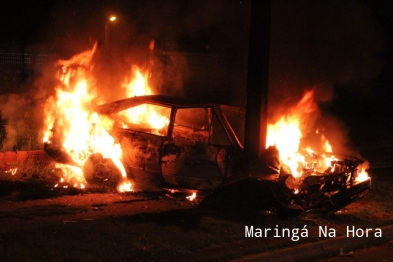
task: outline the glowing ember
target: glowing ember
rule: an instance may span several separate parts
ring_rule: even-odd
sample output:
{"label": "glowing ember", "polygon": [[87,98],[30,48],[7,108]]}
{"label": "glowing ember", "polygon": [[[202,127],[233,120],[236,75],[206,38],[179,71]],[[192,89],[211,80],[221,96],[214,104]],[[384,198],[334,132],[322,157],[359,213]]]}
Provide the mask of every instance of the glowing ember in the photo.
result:
{"label": "glowing ember", "polygon": [[166,188],[164,189],[168,191],[172,194],[179,192],[180,191],[176,189],[172,189]]}
{"label": "glowing ember", "polygon": [[192,201],[195,199],[197,195],[196,192],[193,192],[192,195],[186,197],[187,200]]}
{"label": "glowing ember", "polygon": [[122,183],[118,186],[118,192],[132,192],[133,190],[132,191],[132,186],[131,182],[127,181],[126,181]]}
{"label": "glowing ember", "polygon": [[11,168],[7,171],[4,172],[6,173],[12,173],[10,174],[15,175],[18,169],[19,168],[14,167],[16,168]]}

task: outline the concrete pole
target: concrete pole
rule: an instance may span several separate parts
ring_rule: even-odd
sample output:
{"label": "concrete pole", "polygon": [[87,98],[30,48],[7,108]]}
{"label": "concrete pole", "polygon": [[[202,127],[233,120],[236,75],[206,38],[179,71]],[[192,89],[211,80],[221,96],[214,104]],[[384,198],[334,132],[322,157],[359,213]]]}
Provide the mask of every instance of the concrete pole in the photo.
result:
{"label": "concrete pole", "polygon": [[248,68],[247,79],[247,101],[246,110],[245,133],[245,142],[244,146],[246,158],[249,160],[257,158],[266,147],[267,119],[268,86],[269,72],[270,33],[271,13],[271,0],[251,0],[251,13],[249,39]]}

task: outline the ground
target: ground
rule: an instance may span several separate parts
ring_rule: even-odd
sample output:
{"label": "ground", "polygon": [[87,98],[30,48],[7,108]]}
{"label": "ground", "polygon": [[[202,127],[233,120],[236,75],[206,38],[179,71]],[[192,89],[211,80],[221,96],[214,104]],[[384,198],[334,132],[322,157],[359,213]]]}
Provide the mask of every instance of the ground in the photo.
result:
{"label": "ground", "polygon": [[374,262],[381,261],[379,262],[389,261],[393,256],[393,241],[389,241],[389,242],[382,245],[377,246],[373,246],[362,249],[346,252],[342,255],[326,259],[320,260],[317,262],[348,262],[357,261],[370,262]]}
{"label": "ground", "polygon": [[[79,190],[71,188],[54,188],[55,181],[47,177],[15,175],[0,172],[0,261],[186,261],[225,261],[256,253],[288,247],[294,247],[302,243],[320,241],[317,232],[318,226],[327,226],[335,228],[338,236],[344,234],[346,225],[354,225],[358,227],[378,227],[393,223],[393,177],[390,169],[372,170],[373,188],[366,197],[329,217],[322,216],[318,214],[306,214],[295,218],[283,219],[268,211],[262,211],[252,217],[234,213],[221,214],[210,210],[203,210],[197,206],[203,197],[201,194],[194,202],[186,200],[187,193],[172,193],[166,190],[125,193],[108,192],[99,188],[91,188],[87,190]],[[245,226],[252,226],[263,228],[308,228],[308,237],[294,241],[287,237],[274,238],[270,236],[261,238],[245,238]]]}

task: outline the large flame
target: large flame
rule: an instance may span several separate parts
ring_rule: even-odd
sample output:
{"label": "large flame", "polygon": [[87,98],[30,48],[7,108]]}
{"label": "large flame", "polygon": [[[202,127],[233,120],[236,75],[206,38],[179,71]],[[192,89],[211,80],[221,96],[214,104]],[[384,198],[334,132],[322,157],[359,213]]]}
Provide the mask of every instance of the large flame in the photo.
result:
{"label": "large flame", "polygon": [[[62,60],[57,63],[61,70],[58,77],[61,83],[56,89],[56,95],[50,98],[45,105],[45,116],[44,123],[46,127],[44,131],[44,142],[60,144],[71,157],[75,165],[56,164],[64,172],[61,182],[67,182],[76,187],[84,188],[86,183],[82,168],[91,154],[101,153],[104,158],[109,158],[120,171],[124,181],[117,186],[118,192],[132,191],[132,185],[126,178],[126,172],[121,160],[122,151],[120,146],[108,132],[114,124],[113,120],[97,114],[93,109],[98,97],[95,87],[95,80],[91,73],[93,67],[92,59],[96,49],[96,44],[92,50],[88,50],[73,57],[69,60]],[[161,130],[168,125],[169,119],[156,111],[154,106],[141,105],[118,113],[126,118],[128,123],[139,125],[146,125],[155,130],[155,134],[160,134]],[[148,82],[149,72],[143,72],[136,66],[131,66],[131,77],[126,77],[123,84],[125,89],[124,98],[153,94]],[[154,47],[154,43],[149,46],[150,50]],[[123,123],[123,128],[127,128],[127,124]]]}
{"label": "large flame", "polygon": [[317,107],[313,99],[314,93],[313,90],[306,93],[298,104],[290,110],[288,114],[281,117],[276,123],[268,125],[266,146],[271,146],[275,145],[279,151],[281,161],[288,166],[295,177],[299,175],[299,163],[304,163],[304,156],[299,153],[299,146],[304,130],[301,129],[307,119],[317,108]]}
{"label": "large flame", "polygon": [[126,179],[126,171],[120,159],[122,153],[120,144],[116,143],[113,137],[107,132],[113,124],[113,121],[108,118],[100,116],[92,110],[97,95],[94,85],[94,80],[91,75],[91,60],[96,49],[96,45],[94,48],[75,56],[67,61],[58,61],[62,71],[59,75],[60,84],[57,88],[55,96],[48,100],[46,107],[46,117],[45,122],[47,126],[44,138],[44,142],[51,143],[60,143],[62,147],[71,157],[75,164],[73,165],[58,164],[57,166],[63,170],[65,182],[76,181],[74,186],[84,187],[85,180],[83,174],[82,168],[89,156],[95,153],[101,153],[103,157],[111,159],[116,167],[120,170],[122,176]]}
{"label": "large flame", "polygon": [[[124,116],[125,116],[128,122],[139,125],[146,124],[151,128],[155,130],[154,134],[161,134],[160,131],[169,124],[169,119],[161,114],[156,110],[154,105],[149,105],[144,104],[128,109],[119,113]],[[148,83],[148,74],[142,74],[137,66],[132,66],[132,75],[131,80],[126,79],[123,85],[125,88],[127,97],[141,96],[146,95],[150,95],[153,93]],[[128,125],[123,124],[124,128]]]}
{"label": "large flame", "polygon": [[[139,125],[147,125],[154,130],[153,134],[162,135],[162,129],[168,126],[170,120],[166,116],[159,113],[156,109],[154,105],[141,105],[137,106],[118,113],[126,117],[128,123]],[[126,97],[132,97],[139,96],[152,95],[153,93],[148,81],[149,76],[149,72],[142,73],[140,69],[136,66],[134,64],[131,68],[131,78],[126,77],[123,83],[124,89],[125,87]],[[153,39],[149,44],[149,49],[151,53],[154,48],[155,42]],[[127,124],[123,123],[123,127],[128,128]]]}
{"label": "large flame", "polygon": [[[60,84],[56,89],[56,94],[48,100],[46,106],[44,123],[46,127],[44,135],[44,142],[51,143],[60,143],[71,157],[75,164],[73,165],[57,164],[64,172],[63,181],[72,181],[74,186],[84,187],[86,182],[84,178],[82,168],[89,157],[95,153],[101,153],[104,158],[110,158],[122,174],[124,183],[118,186],[119,191],[130,191],[132,187],[127,179],[126,171],[120,160],[122,153],[120,146],[108,132],[113,124],[113,120],[99,115],[93,111],[98,95],[95,88],[95,80],[91,73],[92,66],[92,58],[96,50],[96,45],[92,49],[77,55],[66,61],[58,61],[61,68],[59,75]],[[320,135],[321,144],[317,147],[329,155],[322,155],[323,160],[319,162],[314,160],[308,161],[308,156],[316,154],[312,147],[300,148],[300,142],[305,132],[304,128],[310,115],[318,109],[314,99],[314,90],[305,93],[302,99],[275,123],[268,125],[266,146],[275,145],[279,150],[281,161],[290,168],[292,174],[296,177],[300,175],[303,168],[327,168],[334,169],[335,158],[332,154],[333,148],[320,130],[315,131]],[[153,134],[162,135],[170,120],[158,111],[153,105],[141,105],[118,113],[127,120],[123,124],[123,128],[127,128],[127,124],[141,125],[147,125],[154,130]],[[149,72],[142,72],[137,66],[132,66],[131,77],[125,78],[123,85],[125,89],[124,98],[153,94],[148,82]],[[367,175],[363,170],[358,176],[361,180]]]}
{"label": "large flame", "polygon": [[[333,147],[320,130],[316,130],[316,134],[320,136],[320,145],[315,144],[310,146],[316,147],[320,151],[322,150],[321,154],[317,154],[315,150],[309,146],[305,148],[300,147],[303,136],[306,131],[304,129],[311,116],[318,108],[314,100],[314,91],[312,90],[305,93],[303,97],[294,107],[290,108],[288,114],[284,115],[277,122],[268,125],[266,145],[271,146],[275,145],[279,152],[281,162],[289,168],[294,177],[299,177],[304,169],[313,170],[334,172],[335,170],[337,158],[333,154]],[[367,171],[363,170],[358,176],[357,181],[368,178]]]}

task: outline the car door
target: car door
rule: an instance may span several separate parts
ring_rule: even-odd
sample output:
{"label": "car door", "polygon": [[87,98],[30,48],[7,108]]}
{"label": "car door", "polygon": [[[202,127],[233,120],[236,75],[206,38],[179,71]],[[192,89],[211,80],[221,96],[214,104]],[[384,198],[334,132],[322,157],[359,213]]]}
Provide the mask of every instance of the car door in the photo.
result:
{"label": "car door", "polygon": [[117,131],[117,136],[122,149],[122,162],[124,163],[130,178],[137,182],[147,185],[159,185],[162,181],[161,168],[159,154],[161,146],[167,139],[169,119],[171,112],[171,107],[158,105],[142,104],[119,112],[114,118],[118,124]]}
{"label": "car door", "polygon": [[199,107],[201,108],[180,108],[176,110],[171,139],[163,144],[160,156],[163,176],[166,182],[183,187],[200,189],[202,190],[215,188],[222,183],[227,166],[228,151],[223,147],[219,145],[215,145],[209,142],[212,129],[212,123],[213,111],[209,108]]}

